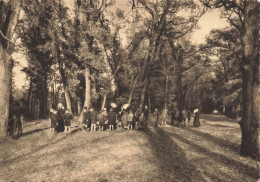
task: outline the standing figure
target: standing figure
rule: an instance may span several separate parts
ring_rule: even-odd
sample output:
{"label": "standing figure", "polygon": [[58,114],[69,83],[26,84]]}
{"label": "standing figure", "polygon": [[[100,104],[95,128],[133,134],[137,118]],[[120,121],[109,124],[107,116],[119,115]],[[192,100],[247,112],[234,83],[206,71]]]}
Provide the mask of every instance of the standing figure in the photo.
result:
{"label": "standing figure", "polygon": [[155,108],[155,110],[153,114],[153,118],[154,126],[157,127],[158,127],[159,116],[160,114],[157,108]]}
{"label": "standing figure", "polygon": [[128,121],[129,113],[125,110],[123,110],[122,117],[122,128],[127,127],[128,129]]}
{"label": "standing figure", "polygon": [[90,115],[91,125],[91,132],[95,132],[96,130],[97,116],[98,114],[96,110],[92,107],[90,111],[91,111]]}
{"label": "standing figure", "polygon": [[169,118],[168,114],[168,110],[166,107],[162,115],[162,126],[166,126],[167,120],[168,122],[168,116]]}
{"label": "standing figure", "polygon": [[173,127],[174,124],[175,119],[176,121],[176,110],[173,110],[171,113],[171,124]]}
{"label": "standing figure", "polygon": [[146,119],[143,112],[142,112],[140,117],[139,118],[141,129],[147,129],[147,126]]}
{"label": "standing figure", "polygon": [[71,124],[73,117],[71,113],[70,114],[68,109],[67,109],[64,115],[64,119],[65,131],[66,135],[68,133],[66,132],[71,133],[71,127],[70,129],[71,125]]}
{"label": "standing figure", "polygon": [[200,125],[199,117],[199,113],[197,109],[196,108],[195,113],[193,125],[194,127],[198,127],[202,125]]}
{"label": "standing figure", "polygon": [[58,113],[57,111],[58,115],[58,127],[56,128],[57,130],[57,132],[63,132],[64,130],[64,118],[63,118],[65,111],[63,106],[60,102],[58,105]]}
{"label": "standing figure", "polygon": [[51,125],[50,129],[50,133],[54,133],[56,128],[58,124],[58,121],[57,110],[51,109],[50,116],[50,121]]}
{"label": "standing figure", "polygon": [[139,118],[141,114],[140,109],[138,108],[135,113],[134,118],[134,128],[138,129],[140,125],[140,123]]}
{"label": "standing figure", "polygon": [[103,132],[104,130],[104,126],[105,122],[107,119],[107,112],[105,107],[98,116],[99,126],[99,130]]}
{"label": "standing figure", "polygon": [[82,124],[84,129],[85,126],[87,130],[89,128],[90,130],[90,113],[91,113],[86,106],[85,108],[84,106],[83,113],[83,123]]}
{"label": "standing figure", "polygon": [[144,115],[146,119],[147,122],[148,120],[149,112],[147,104],[146,106],[145,104]]}
{"label": "standing figure", "polygon": [[133,124],[134,120],[133,122],[134,115],[132,110],[130,110],[128,117],[128,130],[132,129],[131,130],[133,129]]}
{"label": "standing figure", "polygon": [[185,124],[184,122],[185,120],[182,110],[180,110],[177,118],[178,123],[178,127],[180,124],[183,128]]}
{"label": "standing figure", "polygon": [[108,115],[108,119],[109,127],[110,131],[114,130],[114,126],[116,122],[116,114],[113,110],[113,108],[110,108],[110,109],[107,115]]}
{"label": "standing figure", "polygon": [[189,109],[187,112],[188,126],[190,126],[191,117],[191,113]]}

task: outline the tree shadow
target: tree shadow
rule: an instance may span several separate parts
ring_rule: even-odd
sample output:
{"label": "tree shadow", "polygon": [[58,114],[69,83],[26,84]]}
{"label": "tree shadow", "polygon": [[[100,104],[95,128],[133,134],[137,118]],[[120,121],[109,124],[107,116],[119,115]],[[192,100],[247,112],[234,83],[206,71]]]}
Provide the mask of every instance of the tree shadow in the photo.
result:
{"label": "tree shadow", "polygon": [[165,181],[163,180],[172,181],[194,181],[194,178],[196,178],[195,182],[196,181],[206,181],[201,174],[197,168],[191,164],[189,162],[185,157],[185,154],[183,150],[163,131],[159,128],[155,128],[154,130],[149,130],[145,133],[149,141],[152,152],[154,157],[154,161],[156,165],[160,168],[161,174],[158,174],[163,178],[159,180]]}
{"label": "tree shadow", "polygon": [[[233,169],[238,171],[244,175],[251,177],[257,180],[259,177],[259,170],[253,167],[247,165],[239,161],[226,157],[225,155],[219,154],[215,152],[209,151],[207,148],[191,142],[182,136],[172,132],[166,131],[164,132],[168,133],[166,134],[189,145],[195,150],[198,152],[202,153],[207,156],[213,159],[218,159],[218,162],[221,162],[223,165],[228,166],[229,169],[233,168]],[[214,138],[213,136],[213,140],[218,140]],[[192,132],[196,130],[191,131]],[[201,133],[199,132],[198,132],[199,134]]]}
{"label": "tree shadow", "polygon": [[236,123],[238,123],[238,120],[229,118],[223,115],[209,114],[202,114],[201,117],[201,119],[207,121],[205,122],[215,121],[213,122],[218,121],[220,122],[223,121],[221,122],[226,121]]}
{"label": "tree shadow", "polygon": [[203,137],[206,140],[208,140],[224,148],[226,148],[235,152],[238,153],[240,149],[239,150],[239,145],[230,141],[221,139],[213,136],[207,133],[204,133],[200,131],[196,130],[192,128],[188,128],[187,130],[193,134]]}
{"label": "tree shadow", "polygon": [[38,129],[34,129],[34,130],[28,132],[22,133],[21,137],[27,136],[33,134],[44,130],[49,129],[49,127],[45,127],[45,128]]}

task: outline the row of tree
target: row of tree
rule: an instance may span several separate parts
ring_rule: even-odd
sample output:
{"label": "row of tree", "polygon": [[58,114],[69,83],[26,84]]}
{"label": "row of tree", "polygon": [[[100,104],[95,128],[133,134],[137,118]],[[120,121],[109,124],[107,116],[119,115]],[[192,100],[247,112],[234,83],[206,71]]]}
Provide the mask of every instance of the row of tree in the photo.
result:
{"label": "row of tree", "polygon": [[[0,105],[1,135],[5,137],[9,115],[9,103],[13,100],[11,96],[12,64],[11,54],[16,51],[24,52],[29,64],[22,70],[27,74],[28,84],[24,97],[25,114],[36,119],[46,117],[50,107],[56,108],[58,103],[62,102],[71,112],[80,114],[83,106],[93,106],[99,109],[107,107],[109,102],[116,102],[120,105],[127,103],[131,105],[133,109],[142,109],[147,104],[151,112],[154,108],[185,109],[193,109],[198,106],[203,112],[210,112],[215,108],[232,117],[236,117],[237,110],[242,110],[241,128],[242,132],[241,154],[245,155],[256,156],[259,152],[258,138],[259,122],[257,99],[259,56],[257,49],[259,45],[258,38],[258,18],[259,7],[257,1],[231,1],[219,0],[213,1],[203,0],[199,3],[191,0],[186,1],[164,0],[132,0],[125,3],[131,3],[132,8],[127,15],[120,10],[112,11],[115,4],[113,0],[75,0],[72,9],[68,8],[64,0],[55,1],[51,0],[25,0],[21,1],[1,1],[0,48],[1,53],[0,74],[1,83]],[[200,17],[206,12],[208,8],[219,8],[222,12],[222,16],[228,19],[231,26],[221,30],[212,30],[205,43],[201,45],[194,45],[190,40],[191,33],[195,28]],[[15,46],[14,37],[22,42],[19,46]],[[127,38],[128,45],[123,44],[122,36]]]}

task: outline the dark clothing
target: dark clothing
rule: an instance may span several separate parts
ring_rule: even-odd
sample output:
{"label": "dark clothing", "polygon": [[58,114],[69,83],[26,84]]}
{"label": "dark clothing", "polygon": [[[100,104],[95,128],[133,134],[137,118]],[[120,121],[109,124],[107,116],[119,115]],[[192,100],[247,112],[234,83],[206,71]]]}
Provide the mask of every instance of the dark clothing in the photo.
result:
{"label": "dark clothing", "polygon": [[112,111],[108,112],[108,121],[109,125],[114,125],[116,122],[116,113]]}
{"label": "dark clothing", "polygon": [[129,113],[125,111],[123,111],[122,118],[123,125],[127,125],[128,123],[128,119]]}
{"label": "dark clothing", "polygon": [[147,109],[144,110],[144,115],[146,119],[147,120],[148,120],[149,110]]}
{"label": "dark clothing", "polygon": [[57,113],[58,121],[58,127],[56,128],[58,132],[63,132],[64,130],[64,118],[63,117],[65,112],[64,109],[60,108],[59,110],[58,108],[58,115]]}
{"label": "dark clothing", "polygon": [[90,115],[91,124],[96,124],[97,122],[97,120],[98,112],[94,110],[94,111],[91,112]]}
{"label": "dark clothing", "polygon": [[177,119],[180,124],[184,119],[183,113],[181,112],[180,111]]}
{"label": "dark clothing", "polygon": [[56,128],[57,127],[58,119],[57,114],[51,113],[50,113],[51,127],[52,128]]}
{"label": "dark clothing", "polygon": [[107,119],[107,113],[105,112],[103,112],[98,115],[99,126],[104,126],[105,122]]}
{"label": "dark clothing", "polygon": [[173,125],[175,120],[176,120],[176,111],[172,111],[171,114],[171,125]]}
{"label": "dark clothing", "polygon": [[85,111],[87,112],[83,112],[83,124],[88,125],[90,120],[90,116],[91,112],[89,111]]}
{"label": "dark clothing", "polygon": [[189,123],[191,119],[191,112],[189,111],[187,111],[187,115],[188,121]]}
{"label": "dark clothing", "polygon": [[64,116],[64,122],[65,126],[71,126],[71,122],[73,118],[72,114],[68,113],[65,113]]}
{"label": "dark clothing", "polygon": [[194,127],[198,127],[202,125],[200,125],[199,117],[199,113],[197,112],[196,112],[194,117],[194,121],[193,125]]}

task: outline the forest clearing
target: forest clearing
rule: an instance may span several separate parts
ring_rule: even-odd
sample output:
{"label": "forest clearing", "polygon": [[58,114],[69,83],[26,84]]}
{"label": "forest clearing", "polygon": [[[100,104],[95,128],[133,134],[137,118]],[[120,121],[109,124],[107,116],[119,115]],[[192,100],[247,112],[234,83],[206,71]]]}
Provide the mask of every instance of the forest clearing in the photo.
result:
{"label": "forest clearing", "polygon": [[67,136],[63,133],[56,133],[51,136],[49,134],[49,122],[46,120],[37,120],[25,123],[23,136],[17,140],[8,139],[5,141],[1,141],[0,166],[0,180],[29,181],[201,181],[256,181],[259,177],[259,163],[251,158],[239,156],[239,146],[241,138],[240,134],[240,130],[237,120],[231,120],[222,115],[201,115],[201,128],[188,127],[182,128],[168,125],[164,127],[155,128],[149,124],[149,131],[127,131],[121,128],[111,132],[107,130],[104,132],[91,132],[79,129],[76,121],[72,126],[72,134]]}

